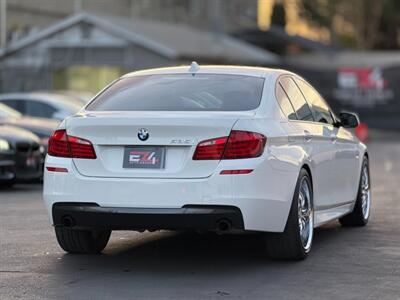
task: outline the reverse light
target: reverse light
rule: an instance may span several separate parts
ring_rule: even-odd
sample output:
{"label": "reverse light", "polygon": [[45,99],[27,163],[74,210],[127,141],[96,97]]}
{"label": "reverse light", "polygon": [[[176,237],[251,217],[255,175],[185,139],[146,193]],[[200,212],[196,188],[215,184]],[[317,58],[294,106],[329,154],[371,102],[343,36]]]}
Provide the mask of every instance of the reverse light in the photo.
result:
{"label": "reverse light", "polygon": [[193,160],[210,160],[233,159],[255,158],[261,156],[264,150],[265,144],[267,139],[264,135],[257,133],[245,131],[232,130],[229,137],[221,137],[200,142],[197,147],[193,156]]}
{"label": "reverse light", "polygon": [[96,159],[96,154],[93,147],[92,143],[89,141],[78,137],[72,136],[68,136],[65,130],[56,130],[50,138],[49,141],[48,153],[50,156],[63,157],[75,158],[90,159]]}

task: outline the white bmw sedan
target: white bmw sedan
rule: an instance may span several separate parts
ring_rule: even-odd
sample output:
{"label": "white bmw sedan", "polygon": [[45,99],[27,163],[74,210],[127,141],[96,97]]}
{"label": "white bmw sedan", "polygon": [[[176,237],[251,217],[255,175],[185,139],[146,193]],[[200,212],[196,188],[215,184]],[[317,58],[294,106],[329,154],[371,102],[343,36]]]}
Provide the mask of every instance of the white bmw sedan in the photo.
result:
{"label": "white bmw sedan", "polygon": [[368,223],[371,201],[368,156],[366,147],[348,129],[358,125],[358,116],[345,112],[336,117],[318,92],[302,78],[287,71],[262,68],[221,66],[199,66],[193,63],[192,66],[146,70],[125,75],[106,88],[77,114],[63,121],[50,139],[44,178],[44,200],[60,246],[69,253],[96,253],[104,250],[112,230],[156,230],[160,229],[229,232],[261,232],[264,239],[265,251],[271,258],[304,259],[311,250],[314,228],[335,219],[345,226],[362,226]]}

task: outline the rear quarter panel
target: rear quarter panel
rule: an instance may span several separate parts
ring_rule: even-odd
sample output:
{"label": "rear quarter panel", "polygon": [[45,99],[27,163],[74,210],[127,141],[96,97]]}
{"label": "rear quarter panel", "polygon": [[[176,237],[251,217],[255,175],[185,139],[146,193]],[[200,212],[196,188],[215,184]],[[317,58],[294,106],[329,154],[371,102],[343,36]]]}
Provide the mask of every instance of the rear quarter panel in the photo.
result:
{"label": "rear quarter panel", "polygon": [[[247,224],[251,223],[251,227],[256,228],[268,228],[268,231],[274,231],[279,232],[283,231],[286,223],[292,201],[296,183],[303,162],[307,160],[305,152],[299,146],[293,146],[289,144],[286,130],[284,128],[284,122],[267,118],[257,118],[246,120],[238,120],[233,129],[238,130],[244,130],[258,132],[264,134],[267,138],[264,154],[259,158],[250,160],[257,161],[252,176],[232,176],[233,186],[241,187],[234,189],[233,199],[246,199],[253,204],[249,209],[252,220],[244,220]],[[225,166],[231,162],[233,167],[236,162],[227,160],[220,162]]]}

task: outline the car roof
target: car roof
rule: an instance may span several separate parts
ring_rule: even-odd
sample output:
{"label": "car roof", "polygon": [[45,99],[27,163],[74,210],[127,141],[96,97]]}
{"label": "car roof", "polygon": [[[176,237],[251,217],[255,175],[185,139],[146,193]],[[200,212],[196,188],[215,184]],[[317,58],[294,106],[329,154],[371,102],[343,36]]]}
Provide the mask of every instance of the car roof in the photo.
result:
{"label": "car roof", "polygon": [[291,72],[285,70],[261,67],[241,66],[215,65],[199,65],[194,62],[188,66],[170,67],[162,68],[150,69],[139,71],[129,73],[123,76],[123,78],[136,76],[147,75],[175,74],[222,74],[241,75],[259,77],[277,77],[282,74],[290,74]]}

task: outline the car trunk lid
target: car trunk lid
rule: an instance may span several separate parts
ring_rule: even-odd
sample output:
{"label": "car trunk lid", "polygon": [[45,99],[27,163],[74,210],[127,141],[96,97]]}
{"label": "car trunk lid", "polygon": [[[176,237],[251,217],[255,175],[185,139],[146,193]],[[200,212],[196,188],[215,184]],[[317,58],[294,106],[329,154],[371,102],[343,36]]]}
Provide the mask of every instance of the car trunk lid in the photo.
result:
{"label": "car trunk lid", "polygon": [[[92,112],[82,114],[67,120],[67,135],[75,136],[92,141],[98,159],[73,159],[76,169],[85,176],[125,178],[204,178],[210,176],[218,166],[219,160],[192,160],[197,144],[201,141],[218,137],[228,136],[236,121],[241,118],[248,118],[254,115],[253,111],[245,112]],[[127,159],[135,159],[145,151],[150,151],[145,155],[152,157],[154,151],[159,155],[164,155],[164,161],[159,165],[148,168],[143,167],[136,164],[132,167],[127,167]],[[140,140],[138,134],[141,129],[145,129],[149,136],[147,140]],[[162,149],[161,153],[157,153],[156,149]]]}

